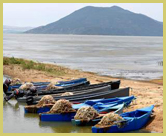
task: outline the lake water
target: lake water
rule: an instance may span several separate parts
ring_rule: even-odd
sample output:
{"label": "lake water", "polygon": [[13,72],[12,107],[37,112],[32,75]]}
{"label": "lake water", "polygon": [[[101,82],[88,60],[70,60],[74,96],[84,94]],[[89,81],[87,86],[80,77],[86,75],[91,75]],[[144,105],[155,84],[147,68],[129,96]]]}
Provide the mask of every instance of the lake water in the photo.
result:
{"label": "lake water", "polygon": [[142,80],[147,80],[160,78],[163,74],[163,66],[159,63],[163,61],[163,37],[140,37],[118,36],[106,36],[74,35],[50,35],[28,34],[3,34],[3,56],[12,56],[21,58],[30,59],[36,60],[42,62],[54,63],[65,66],[75,69],[79,69],[84,71],[88,71],[95,72],[102,75],[106,75],[116,77],[122,77],[131,79]]}

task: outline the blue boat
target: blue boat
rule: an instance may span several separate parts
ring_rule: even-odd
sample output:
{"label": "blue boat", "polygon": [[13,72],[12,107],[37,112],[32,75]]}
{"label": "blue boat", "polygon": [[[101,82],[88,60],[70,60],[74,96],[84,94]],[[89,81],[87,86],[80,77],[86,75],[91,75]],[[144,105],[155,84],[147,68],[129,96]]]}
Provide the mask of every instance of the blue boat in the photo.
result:
{"label": "blue boat", "polygon": [[[77,112],[71,112],[73,113],[69,113],[57,114],[50,114],[44,113],[40,115],[40,120],[43,121],[56,121],[56,122],[60,121],[64,122],[62,121],[72,121],[70,120],[74,119],[74,117],[76,113]],[[112,110],[117,110],[117,112],[122,112],[124,106],[122,103],[120,108],[119,106],[119,109],[115,109],[115,107],[111,109],[111,108],[104,109],[104,108],[97,112],[100,112],[98,113],[102,112],[106,112],[107,113],[111,111]],[[40,111],[42,111],[41,108]]]}
{"label": "blue boat", "polygon": [[92,127],[92,132],[95,133],[119,133],[131,131],[138,130],[142,128],[146,125],[149,120],[151,114],[154,107],[154,105],[151,105],[153,106],[142,108],[143,109],[138,109],[134,111],[131,112],[127,112],[119,115],[124,118],[125,121],[122,122],[124,122],[124,126],[120,127],[119,127],[116,125],[110,126],[112,127],[104,128],[99,128],[95,126]]}
{"label": "blue boat", "polygon": [[133,96],[127,96],[125,97],[120,97],[112,98],[104,99],[100,99],[88,100],[83,103],[78,104],[74,104],[73,107],[73,108],[77,110],[78,109],[82,107],[83,106],[91,106],[97,110],[101,108],[103,108],[110,107],[111,103],[112,105],[116,104],[120,104],[124,103],[124,107],[125,105],[126,107],[135,99],[137,99]]}
{"label": "blue boat", "polygon": [[[123,104],[119,104],[115,103],[117,104],[112,104],[108,107],[98,110],[97,110],[101,115],[101,113],[104,114],[111,112],[117,113],[118,114],[123,113],[124,103]],[[92,126],[96,124],[101,120],[102,116],[99,116],[98,118],[91,120],[87,122],[88,121],[84,121],[72,119],[72,123],[73,125],[82,126]]]}
{"label": "blue boat", "polygon": [[[103,109],[104,112],[102,113],[108,112],[110,107],[117,106],[119,104],[123,104],[124,102],[124,107],[128,106],[131,102],[132,100],[137,99],[133,96],[130,96],[126,97],[119,97],[115,98],[103,99],[98,99],[86,101],[85,103],[75,104],[72,105],[72,108],[76,110],[77,110],[82,107],[85,106],[91,106],[99,112],[102,112]],[[51,107],[49,106],[47,107],[46,105],[45,107],[37,108],[30,110],[29,110],[25,108],[24,107],[24,112],[27,113],[41,113],[50,111]]]}
{"label": "blue boat", "polygon": [[[47,112],[51,110],[49,109],[51,109],[53,105],[52,106],[50,105],[48,106],[41,107],[39,108],[35,107],[31,106],[33,107],[29,106],[28,108],[26,107],[24,107],[24,113],[38,113],[36,114]],[[96,110],[102,113],[103,113],[110,112],[108,111],[115,109],[119,109],[115,107],[117,107],[118,103],[114,103],[114,104],[107,105],[106,107],[102,106],[101,107],[97,107]],[[85,106],[89,106],[89,105],[82,103],[80,104],[74,104],[72,105],[73,109],[77,110],[82,107]],[[113,108],[114,106],[115,108]]]}
{"label": "blue boat", "polygon": [[[43,121],[70,121],[75,118],[74,117],[76,113],[77,112],[74,112],[72,113],[56,114],[48,114],[46,113],[40,114],[40,120]],[[113,103],[115,104],[110,104],[109,107],[100,108],[98,111],[97,109],[98,113],[103,113],[101,114],[107,113],[112,111],[117,113],[121,113],[123,112],[124,104],[123,104]],[[81,105],[84,106],[86,105]],[[76,107],[75,109],[77,109]],[[100,121],[99,119],[98,121]]]}
{"label": "blue boat", "polygon": [[50,121],[61,122],[65,121],[66,122],[71,121],[71,119],[73,119],[76,113],[77,112],[72,112],[70,113],[55,114],[45,114],[45,113],[38,116],[40,116],[40,120],[43,121]]}
{"label": "blue boat", "polygon": [[124,97],[120,97],[112,98],[104,99],[90,100],[85,101],[84,103],[88,105],[93,106],[95,109],[95,106],[108,104],[119,103],[117,104],[125,103],[125,106],[127,106],[135,99],[137,99],[133,96],[128,96]]}
{"label": "blue boat", "polygon": [[34,108],[28,109],[24,107],[24,111],[25,115],[27,113],[37,113],[37,114],[46,112],[50,111],[51,107],[49,106],[44,106],[46,107]]}
{"label": "blue boat", "polygon": [[[57,85],[56,83],[56,86],[60,86],[64,87],[70,85],[83,82],[87,81],[87,78],[81,78],[77,79],[68,81],[59,81]],[[46,88],[49,83],[50,85],[50,82],[32,82],[34,85],[35,87],[36,85],[37,89],[45,89]],[[11,91],[13,89],[17,89],[23,84],[15,84],[17,85],[9,86],[8,91]]]}
{"label": "blue boat", "polygon": [[87,81],[87,78],[81,78],[77,79],[68,81],[59,81],[57,85],[69,84],[73,84]]}

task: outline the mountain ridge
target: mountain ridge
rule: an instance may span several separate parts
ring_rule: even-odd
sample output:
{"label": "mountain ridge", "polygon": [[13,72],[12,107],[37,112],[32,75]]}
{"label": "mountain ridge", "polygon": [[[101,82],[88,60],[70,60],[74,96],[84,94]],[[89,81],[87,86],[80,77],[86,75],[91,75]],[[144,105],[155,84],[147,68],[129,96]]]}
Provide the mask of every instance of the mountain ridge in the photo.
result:
{"label": "mountain ridge", "polygon": [[163,36],[163,23],[153,19],[145,15],[137,13],[134,13],[130,11],[117,6],[107,7],[98,7],[88,6],[77,10],[70,14],[60,19],[59,20],[46,25],[35,28],[25,32],[25,33],[44,34],[77,34],[82,35],[80,34],[91,35],[118,35],[139,36]]}

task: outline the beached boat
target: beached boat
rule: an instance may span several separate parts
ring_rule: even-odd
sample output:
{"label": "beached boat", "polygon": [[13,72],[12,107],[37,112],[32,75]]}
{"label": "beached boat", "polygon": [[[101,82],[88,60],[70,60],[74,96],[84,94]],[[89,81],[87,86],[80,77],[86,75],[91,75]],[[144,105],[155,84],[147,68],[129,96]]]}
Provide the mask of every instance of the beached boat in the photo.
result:
{"label": "beached boat", "polygon": [[73,119],[76,113],[77,112],[72,112],[70,113],[56,114],[42,114],[39,116],[41,121],[54,121],[59,122],[57,121],[64,122],[62,121],[68,122],[66,121],[71,121],[71,119]]}
{"label": "beached boat", "polygon": [[[73,98],[83,95],[91,94],[95,93],[99,93],[99,92],[103,91],[103,92],[111,90],[111,89],[110,85],[106,85],[108,86],[99,87],[91,89],[88,89],[74,92],[76,93],[76,94],[68,96],[62,96],[61,97],[62,93],[58,94],[54,94],[52,95],[56,101],[57,100],[64,98],[65,100],[65,98],[69,98],[73,97]],[[32,96],[33,100],[38,101],[45,95],[40,95],[42,96],[35,96],[33,98]],[[23,98],[19,98],[16,100],[20,101],[21,100],[26,102],[27,97],[21,97]]]}
{"label": "beached boat", "polygon": [[[120,80],[116,80],[118,81],[113,81],[100,83],[96,84],[90,84],[90,82],[88,81],[80,83],[75,84],[73,85],[67,86],[61,89],[47,90],[48,91],[42,90],[38,90],[38,95],[55,94],[59,93],[63,93],[67,91],[71,92],[75,92],[85,90],[96,88],[105,86],[110,85],[111,85],[111,89],[113,90],[114,89],[118,89],[120,85]],[[88,84],[87,86],[83,86],[80,84],[84,84],[82,83],[87,84]],[[77,86],[75,85],[81,86],[77,88],[76,88],[72,86]]]}
{"label": "beached boat", "polygon": [[[110,98],[118,97],[129,96],[129,92],[130,88],[129,87],[125,88],[118,89],[112,90],[111,91],[110,86],[106,86],[104,87],[103,87],[95,89],[96,90],[92,92],[88,92],[80,94],[73,95],[67,96],[58,96],[53,98],[56,100],[63,99],[70,100],[72,102],[83,102],[87,100],[93,99]],[[17,101],[20,102],[26,102],[28,104],[35,104],[41,99],[38,97],[21,97],[23,98],[18,98]]]}
{"label": "beached boat", "polygon": [[[87,105],[94,106],[92,107],[101,113],[107,113],[113,111],[118,114],[122,113],[122,110],[120,109],[124,109],[122,108],[122,104],[123,106],[124,107],[130,106],[128,105],[135,99],[137,99],[133,96],[130,96],[126,97],[120,97],[107,99],[95,100],[89,100],[84,102],[85,107]],[[88,122],[77,120],[72,119],[72,123],[76,125],[92,125],[90,126],[97,124],[101,119],[102,118],[99,118],[92,120]],[[80,107],[78,106],[82,104],[78,104],[73,106],[75,106],[75,108],[79,108]]]}
{"label": "beached boat", "polygon": [[[127,88],[120,88],[122,89],[117,89],[113,90],[105,91],[98,93],[93,93],[86,95],[88,94],[83,94],[79,96],[80,95],[76,96],[72,96],[74,97],[71,96],[58,98],[54,98],[57,100],[62,99],[66,99],[71,101],[72,102],[76,102],[80,103],[86,101],[86,100],[95,99],[108,98],[121,97],[125,96],[129,96],[129,90],[131,89]],[[32,98],[31,102],[32,101],[34,105],[35,103],[36,105],[37,101],[34,101]],[[28,105],[28,100],[27,103]]]}
{"label": "beached boat", "polygon": [[105,128],[101,128],[94,126],[92,128],[92,132],[95,133],[118,133],[131,131],[138,130],[142,128],[146,125],[149,120],[151,114],[154,107],[154,105],[152,105],[152,106],[139,109],[136,110],[131,112],[128,112],[120,114],[120,116],[124,118],[125,121],[123,121],[124,125],[121,127],[117,127],[119,126],[115,125]]}
{"label": "beached boat", "polygon": [[25,108],[24,106],[24,111],[25,115],[27,113],[37,113],[37,114],[46,112],[50,111],[50,110],[53,105],[51,106],[46,106],[38,108],[37,107],[33,107]]}
{"label": "beached boat", "polygon": [[72,102],[83,102],[87,100],[95,99],[108,98],[121,97],[125,96],[129,96],[129,92],[130,88],[128,86],[127,88],[123,88],[112,90],[107,91],[98,93],[95,93],[87,95],[81,95],[83,96],[79,97],[80,96],[72,98],[73,97],[69,98],[71,97],[66,98]]}
{"label": "beached boat", "polygon": [[[65,92],[69,90],[73,91],[79,88],[82,88],[90,85],[90,82],[88,81],[84,81],[86,82],[82,82],[69,85],[65,86],[64,86],[61,88],[52,90],[48,90],[42,89],[38,87],[37,90],[36,95],[45,95],[52,94],[61,93]],[[7,90],[6,95],[11,95],[13,91],[8,91]],[[20,97],[22,97],[21,95]]]}
{"label": "beached boat", "polygon": [[68,81],[58,81],[58,84],[57,85],[70,84],[83,82],[87,81],[87,78],[78,78],[80,79],[76,79]]}
{"label": "beached boat", "polygon": [[[129,96],[127,97],[120,97],[108,99],[92,100],[91,101],[96,102],[97,103],[92,103],[88,104],[90,101],[90,100],[85,102],[84,103],[76,104],[72,104],[73,109],[77,110],[82,107],[85,106],[94,106],[92,107],[99,111],[102,111],[104,109],[106,113],[106,109],[110,110],[108,109],[111,107],[119,104],[123,104],[123,102],[125,107],[129,105],[135,98],[134,96]],[[49,105],[47,106],[42,107],[38,108],[33,106],[28,107],[28,106],[24,108],[25,113],[41,113],[45,112],[50,111],[50,110],[53,105]],[[105,103],[101,103],[103,100]],[[109,103],[106,103],[107,101]],[[112,107],[111,111],[113,109]]]}
{"label": "beached boat", "polygon": [[125,97],[118,97],[114,98],[100,99],[88,100],[83,103],[78,104],[74,104],[73,107],[74,109],[78,109],[82,107],[83,106],[93,106],[93,108],[98,109],[102,108],[105,107],[103,108],[109,107],[110,104],[120,104],[124,103],[126,108],[132,101],[136,99],[134,96],[127,96]]}
{"label": "beached boat", "polygon": [[[70,120],[74,119],[74,117],[76,113],[77,112],[71,112],[71,113],[55,114],[48,114],[44,113],[40,115],[40,120],[43,121],[58,121],[56,122],[61,121],[72,121]],[[113,104],[115,105],[110,105],[110,107],[108,108],[104,108],[97,111],[100,113],[104,113],[102,112],[107,113],[112,111],[113,112],[119,113],[122,113],[123,111],[124,104],[119,104],[119,105],[117,104]]]}
{"label": "beached boat", "polygon": [[[37,89],[37,95],[46,95],[55,94],[67,92],[67,91],[72,92],[80,91],[90,89],[101,87],[108,85],[112,85],[111,86],[112,91],[114,89],[118,89],[120,85],[120,80],[116,80],[118,81],[103,82],[103,83],[94,84],[88,85],[91,83],[88,81],[83,82],[70,85],[64,87],[59,89],[47,90],[48,91],[41,89]],[[13,92],[9,91],[8,90],[7,95],[9,95]]]}
{"label": "beached boat", "polygon": [[[55,85],[58,86],[68,86],[69,85],[78,83],[87,81],[87,78],[81,78],[77,79],[68,81],[60,81]],[[51,82],[32,82],[34,86],[37,86],[39,90],[40,89],[43,89],[47,87],[47,85]],[[17,84],[15,85],[9,86],[8,90],[11,91],[13,89],[17,89],[23,84]]]}
{"label": "beached boat", "polygon": [[136,100],[135,96],[128,96],[124,97],[118,97],[105,99],[93,100],[88,100],[83,103],[96,107],[94,106],[99,106],[100,105],[101,106],[107,104],[117,103],[122,104],[120,103],[125,103],[125,106],[128,106],[135,98]]}
{"label": "beached boat", "polygon": [[[103,107],[99,109],[95,109],[102,115],[103,115],[107,113],[113,112],[119,114],[123,113],[123,109],[125,106],[125,104],[123,103],[121,104],[115,103],[113,104],[109,104],[109,107],[107,104],[107,107],[103,108],[105,107]],[[88,121],[84,121],[72,119],[72,123],[73,125],[82,126],[92,126],[96,124],[100,121],[103,116],[100,116],[95,119]]]}

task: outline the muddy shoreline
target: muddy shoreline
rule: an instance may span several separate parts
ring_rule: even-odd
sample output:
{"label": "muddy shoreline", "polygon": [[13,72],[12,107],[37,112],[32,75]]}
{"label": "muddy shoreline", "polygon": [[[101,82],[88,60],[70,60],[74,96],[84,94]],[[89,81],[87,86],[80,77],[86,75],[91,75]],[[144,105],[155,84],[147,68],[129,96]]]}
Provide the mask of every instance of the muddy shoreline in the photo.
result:
{"label": "muddy shoreline", "polygon": [[[107,76],[103,76],[90,72],[84,72],[79,70],[75,70],[67,68],[64,67],[63,69],[66,73],[62,75],[57,75],[51,74],[47,72],[33,69],[23,69],[20,65],[14,64],[10,64],[8,65],[3,65],[3,75],[7,75],[13,78],[17,78],[22,79],[20,80],[24,82],[27,81],[31,82],[32,81],[36,82],[39,81],[50,81],[54,82],[64,80],[69,80],[84,77],[86,77],[92,84],[97,83],[120,79],[121,81],[121,88],[124,87],[131,87],[130,95],[134,95],[138,99],[136,101],[132,103],[130,107],[124,110],[125,111],[130,111],[147,106],[154,104],[155,106],[154,111],[155,117],[151,123],[144,129],[146,129],[150,131],[153,131],[162,133],[163,131],[163,79],[159,79],[148,81],[142,81],[130,80],[122,78],[115,78]],[[59,66],[51,64],[45,64],[43,65],[47,65],[50,67],[62,68],[62,66]]]}

